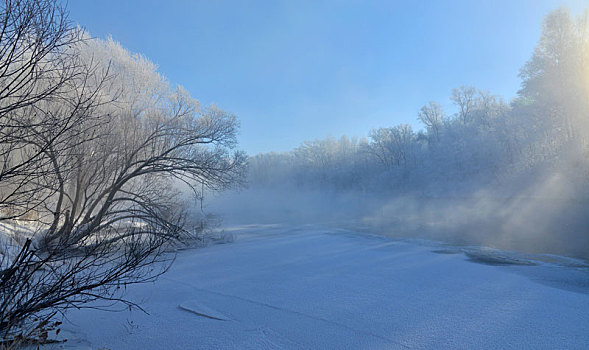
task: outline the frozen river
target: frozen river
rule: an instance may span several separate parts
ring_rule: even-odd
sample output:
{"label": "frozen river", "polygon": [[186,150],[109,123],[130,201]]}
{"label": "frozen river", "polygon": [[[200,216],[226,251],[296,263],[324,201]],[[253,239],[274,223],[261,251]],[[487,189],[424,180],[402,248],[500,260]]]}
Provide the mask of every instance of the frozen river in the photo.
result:
{"label": "frozen river", "polygon": [[259,225],[227,229],[235,238],[234,242],[181,251],[170,271],[154,283],[129,287],[128,297],[142,305],[149,314],[138,311],[102,312],[95,310],[78,310],[70,312],[62,330],[71,338],[63,347],[123,349],[462,349],[556,349],[589,349],[589,268],[581,262],[546,255],[540,261],[497,251],[450,247],[422,241],[404,241],[316,226]]}

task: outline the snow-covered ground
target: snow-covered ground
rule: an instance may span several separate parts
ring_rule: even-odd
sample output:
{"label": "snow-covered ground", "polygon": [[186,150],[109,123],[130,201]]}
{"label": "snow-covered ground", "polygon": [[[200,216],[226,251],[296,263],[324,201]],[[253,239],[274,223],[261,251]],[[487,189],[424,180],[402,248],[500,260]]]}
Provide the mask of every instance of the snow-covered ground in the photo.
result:
{"label": "snow-covered ground", "polygon": [[70,341],[56,348],[161,349],[487,349],[589,349],[589,268],[581,262],[546,255],[537,260],[498,251],[453,247],[422,241],[404,241],[318,226],[294,226],[262,225],[238,227],[226,231],[235,236],[235,242],[181,251],[170,271],[155,283],[133,286],[128,289],[128,297],[142,305],[150,315],[138,311],[106,312],[94,310],[77,310],[70,312],[62,329]]}

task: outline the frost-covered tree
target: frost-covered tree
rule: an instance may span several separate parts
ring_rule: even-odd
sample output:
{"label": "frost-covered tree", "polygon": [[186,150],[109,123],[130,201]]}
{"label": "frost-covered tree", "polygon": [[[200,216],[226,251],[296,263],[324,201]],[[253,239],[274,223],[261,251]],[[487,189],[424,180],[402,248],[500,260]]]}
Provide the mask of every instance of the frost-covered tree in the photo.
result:
{"label": "frost-covered tree", "polygon": [[545,18],[540,39],[532,57],[521,70],[522,87],[519,93],[522,100],[521,111],[530,116],[542,131],[552,135],[549,137],[560,137],[565,141],[581,138],[586,144],[588,124],[589,98],[589,24],[587,20],[587,13],[576,21],[571,16],[568,10],[560,9],[552,12]]}
{"label": "frost-covered tree", "polygon": [[439,141],[440,130],[443,124],[444,112],[442,108],[438,103],[434,102],[429,102],[429,104],[422,107],[418,114],[418,120],[422,122],[427,128],[429,133],[433,134],[435,140]]}
{"label": "frost-covered tree", "polygon": [[[184,223],[185,216],[179,191],[180,185],[200,192],[203,186],[211,190],[220,190],[242,182],[246,155],[236,150],[237,118],[215,106],[203,107],[181,87],[172,87],[156,70],[155,65],[142,56],[130,53],[112,40],[98,40],[76,34],[77,41],[69,39],[72,33],[64,31],[63,40],[69,40],[67,47],[56,46],[38,65],[22,71],[32,79],[26,89],[12,83],[22,61],[6,65],[16,73],[0,77],[4,95],[0,105],[7,106],[2,115],[1,140],[4,160],[0,186],[3,197],[0,213],[9,226],[4,226],[0,256],[0,338],[11,339],[21,331],[33,331],[45,326],[48,318],[71,307],[82,307],[95,299],[123,301],[121,285],[151,280],[163,272],[170,257],[163,254],[169,244],[191,233]],[[47,32],[66,19],[57,14],[65,13],[55,2],[24,1],[16,2],[6,1],[5,23],[23,14],[38,14],[41,9],[50,13],[32,24],[28,38],[34,38],[39,25],[46,25]],[[30,43],[13,44],[15,51]],[[23,98],[22,91],[39,96]]]}
{"label": "frost-covered tree", "polygon": [[381,128],[371,131],[369,136],[371,140],[370,146],[371,152],[384,166],[389,168],[395,166],[406,165],[411,159],[412,161],[415,136],[411,126],[406,124],[402,124],[391,128]]}
{"label": "frost-covered tree", "polygon": [[476,88],[468,86],[461,86],[461,87],[453,89],[451,99],[454,104],[459,108],[458,115],[463,124],[470,122],[472,112],[475,107],[477,103],[476,94]]}
{"label": "frost-covered tree", "polygon": [[[103,123],[91,129],[95,136],[69,152],[58,155],[57,164],[66,164],[65,172],[60,168],[54,169],[61,177],[52,190],[57,192],[55,203],[49,212],[64,214],[52,218],[51,227],[62,226],[46,236],[47,242],[63,238],[63,227],[77,227],[75,235],[70,238],[75,245],[93,235],[94,231],[137,219],[144,225],[150,224],[161,226],[157,230],[175,232],[171,227],[181,218],[181,213],[174,213],[176,193],[174,183],[180,181],[198,191],[202,185],[214,190],[230,186],[240,178],[245,158],[242,153],[230,151],[236,146],[236,117],[213,106],[204,109],[181,88],[172,89],[155,70],[155,66],[141,56],[132,56],[113,41],[92,40],[80,49],[89,51],[86,58],[90,62],[103,62],[104,69],[114,72],[108,83],[108,89],[99,97],[113,102],[101,106],[92,112],[101,116]],[[69,169],[69,162],[76,162],[74,169]]]}

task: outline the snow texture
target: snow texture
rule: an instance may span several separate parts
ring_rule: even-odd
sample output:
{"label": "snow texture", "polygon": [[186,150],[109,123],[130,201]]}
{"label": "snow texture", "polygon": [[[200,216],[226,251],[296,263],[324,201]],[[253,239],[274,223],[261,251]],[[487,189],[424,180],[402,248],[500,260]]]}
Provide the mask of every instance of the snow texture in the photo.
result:
{"label": "snow texture", "polygon": [[238,227],[226,230],[235,236],[235,242],[180,252],[172,269],[155,283],[128,287],[128,297],[142,305],[150,315],[138,311],[104,312],[93,310],[77,310],[70,312],[62,328],[72,337],[58,348],[159,349],[451,349],[589,349],[589,267],[584,263],[554,256],[530,257],[472,247],[451,247],[432,242],[399,240],[318,226],[295,226],[260,225]]}

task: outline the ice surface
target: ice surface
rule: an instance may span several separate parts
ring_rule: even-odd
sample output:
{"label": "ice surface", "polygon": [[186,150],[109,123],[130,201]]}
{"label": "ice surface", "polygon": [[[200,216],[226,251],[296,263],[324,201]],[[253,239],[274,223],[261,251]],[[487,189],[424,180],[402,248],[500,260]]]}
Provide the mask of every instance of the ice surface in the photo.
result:
{"label": "ice surface", "polygon": [[485,250],[484,259],[521,262],[525,264],[490,264],[471,261],[475,248],[442,247],[421,242],[402,241],[317,226],[254,225],[227,229],[236,238],[233,243],[181,251],[172,269],[155,283],[129,287],[128,298],[140,303],[149,313],[129,311],[114,313],[91,310],[76,310],[69,313],[63,329],[83,330],[81,337],[95,349],[446,349],[556,349],[589,349],[589,272],[585,264],[570,266],[541,261],[534,261],[496,251],[492,254]]}

